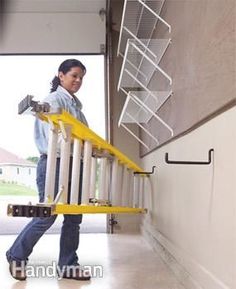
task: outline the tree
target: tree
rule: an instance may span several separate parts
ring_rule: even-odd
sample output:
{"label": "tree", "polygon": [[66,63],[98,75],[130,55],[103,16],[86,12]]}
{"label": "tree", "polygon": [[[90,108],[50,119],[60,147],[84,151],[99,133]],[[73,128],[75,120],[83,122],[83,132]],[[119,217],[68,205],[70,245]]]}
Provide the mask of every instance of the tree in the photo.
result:
{"label": "tree", "polygon": [[33,162],[33,163],[37,163],[39,159],[39,157],[35,156],[31,156],[26,158],[28,159],[26,160]]}

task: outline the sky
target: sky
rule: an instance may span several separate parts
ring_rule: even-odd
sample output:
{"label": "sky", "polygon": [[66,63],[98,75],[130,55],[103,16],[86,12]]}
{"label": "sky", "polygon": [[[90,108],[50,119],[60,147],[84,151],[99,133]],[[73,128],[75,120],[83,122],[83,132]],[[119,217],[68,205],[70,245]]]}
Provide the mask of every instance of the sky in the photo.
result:
{"label": "sky", "polygon": [[38,152],[35,146],[33,136],[34,116],[30,115],[18,115],[18,103],[28,94],[33,95],[35,101],[42,100],[49,94],[50,88],[50,82],[57,73],[58,68],[62,61],[69,58],[75,58],[81,61],[86,67],[87,72],[83,80],[83,85],[77,93],[77,96],[83,104],[83,111],[88,121],[90,128],[103,138],[105,137],[105,108],[104,85],[104,57],[101,55],[87,55],[53,56],[0,56],[0,96],[1,100],[0,111],[0,147],[5,149],[21,157],[26,158],[30,156],[38,156]]}

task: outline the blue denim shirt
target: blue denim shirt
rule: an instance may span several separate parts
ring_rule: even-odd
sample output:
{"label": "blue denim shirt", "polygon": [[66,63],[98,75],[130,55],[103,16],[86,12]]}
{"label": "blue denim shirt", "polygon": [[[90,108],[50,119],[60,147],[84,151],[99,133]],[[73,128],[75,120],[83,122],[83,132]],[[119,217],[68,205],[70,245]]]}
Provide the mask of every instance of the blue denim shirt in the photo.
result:
{"label": "blue denim shirt", "polygon": [[[80,121],[84,123],[84,124],[88,126],[87,120],[82,112],[82,105],[78,98],[74,97],[71,96],[63,87],[59,86],[58,87],[56,91],[49,94],[43,101],[49,103],[52,111],[62,108],[64,110],[68,112]],[[47,154],[48,144],[48,140],[49,124],[46,122],[39,120],[41,119],[36,118],[35,122],[34,131],[34,135],[35,143],[37,147],[40,154]],[[60,150],[58,146],[58,155]]]}

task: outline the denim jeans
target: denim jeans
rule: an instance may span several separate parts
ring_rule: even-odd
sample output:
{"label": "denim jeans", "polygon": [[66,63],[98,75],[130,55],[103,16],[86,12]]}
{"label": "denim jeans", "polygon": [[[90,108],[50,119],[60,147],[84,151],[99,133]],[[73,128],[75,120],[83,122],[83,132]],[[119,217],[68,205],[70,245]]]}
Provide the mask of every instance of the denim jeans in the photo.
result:
{"label": "denim jeans", "polygon": [[[20,265],[21,261],[27,262],[29,255],[32,253],[34,246],[45,232],[52,226],[56,219],[57,215],[54,215],[50,217],[42,217],[44,218],[37,217],[33,218],[20,233],[11,247],[6,253],[7,259],[9,261],[16,261],[16,264]],[[58,264],[61,268],[67,265],[74,265],[78,264],[78,257],[76,251],[78,249],[79,241],[79,234],[80,224],[82,220],[82,215],[64,215],[64,219],[61,230],[60,241],[60,250]],[[39,195],[39,201],[43,203],[44,199],[46,172],[47,155],[42,155],[38,161],[37,170],[37,184]],[[54,196],[58,191],[59,171],[60,159],[57,159],[55,185],[55,189]],[[72,158],[70,161],[69,178],[70,181],[71,179]],[[81,198],[81,183],[80,181],[79,196],[79,201]],[[70,188],[70,182],[69,180],[68,192],[69,192]],[[82,173],[82,166],[81,168],[81,175]],[[80,180],[82,179],[80,174]]]}

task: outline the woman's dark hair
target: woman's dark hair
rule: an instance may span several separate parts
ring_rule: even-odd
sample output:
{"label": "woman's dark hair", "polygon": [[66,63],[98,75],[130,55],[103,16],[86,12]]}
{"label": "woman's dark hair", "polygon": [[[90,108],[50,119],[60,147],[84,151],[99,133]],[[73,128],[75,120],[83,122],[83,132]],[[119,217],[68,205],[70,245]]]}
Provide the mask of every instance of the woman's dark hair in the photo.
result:
{"label": "woman's dark hair", "polygon": [[[86,74],[86,68],[79,60],[75,59],[68,59],[61,63],[61,64],[58,69],[58,72],[63,72],[61,73],[66,74],[71,68],[76,67],[80,67]],[[50,92],[53,92],[57,90],[57,88],[60,84],[60,80],[58,76],[55,76],[52,81],[51,84],[51,88]]]}

